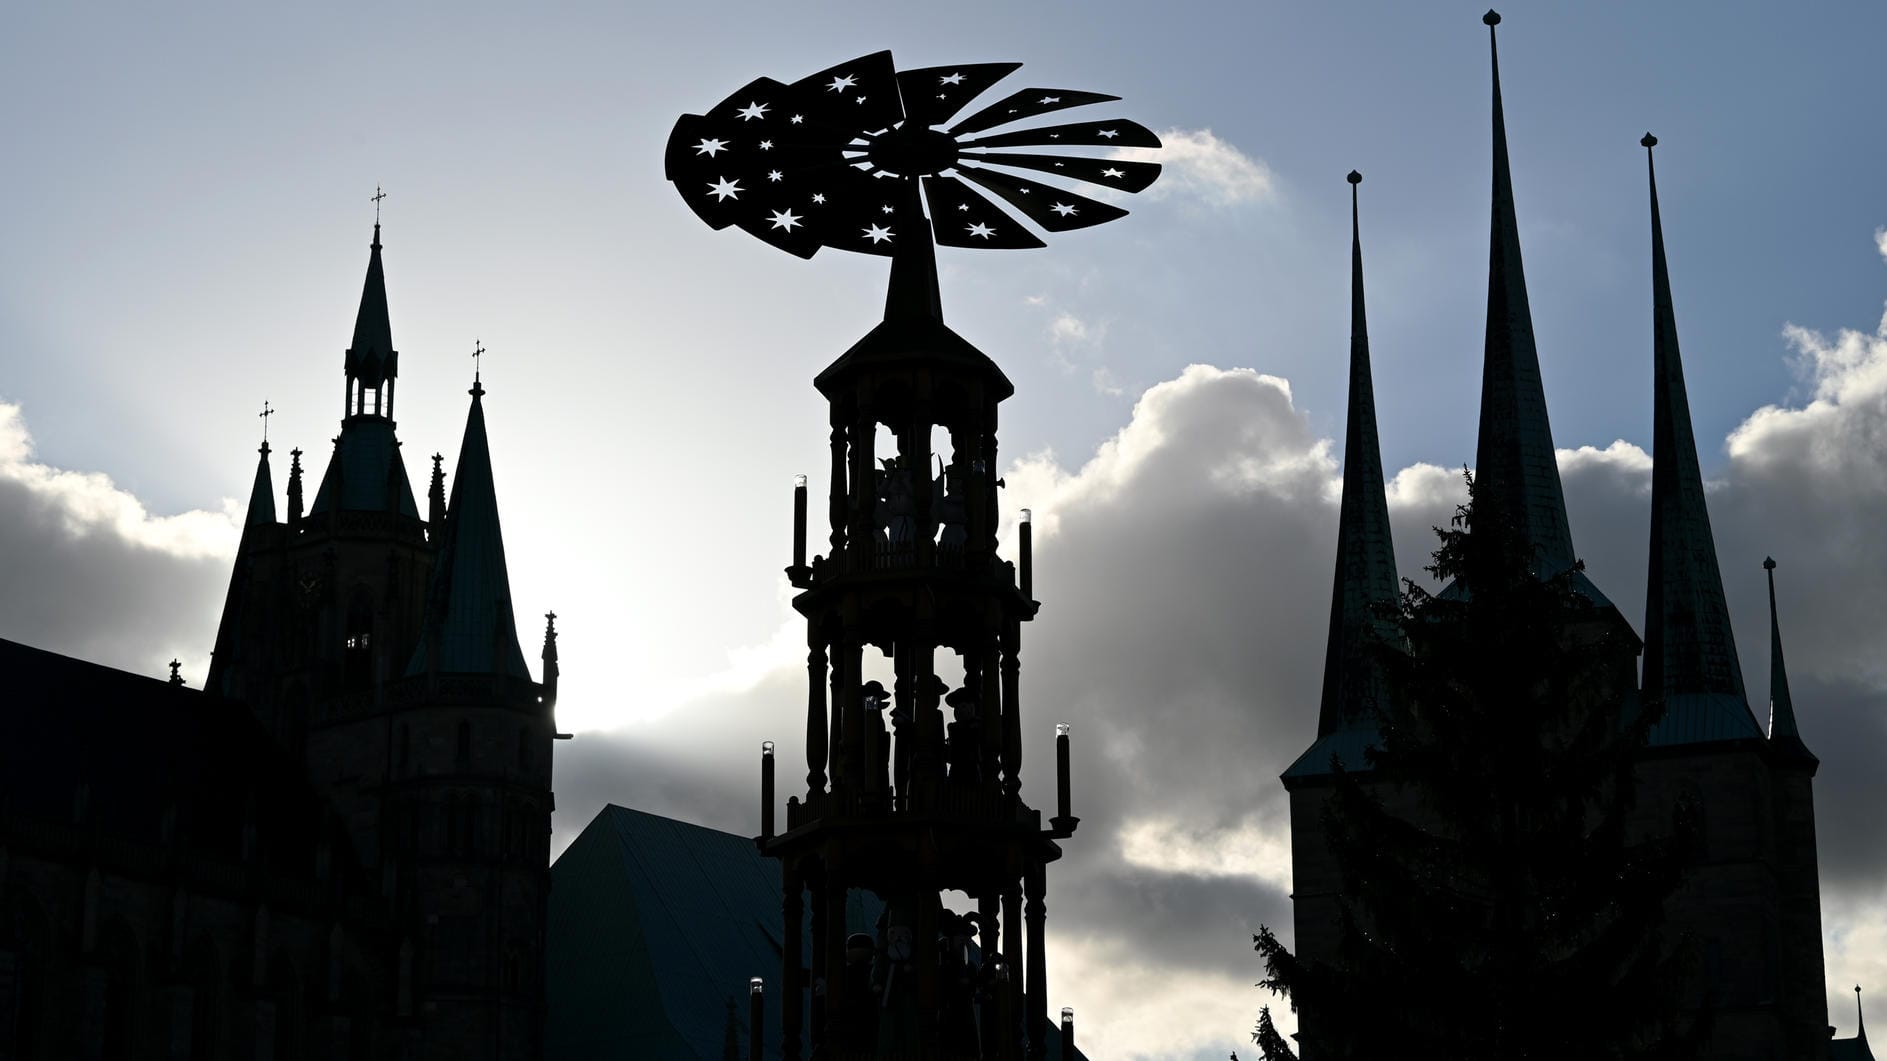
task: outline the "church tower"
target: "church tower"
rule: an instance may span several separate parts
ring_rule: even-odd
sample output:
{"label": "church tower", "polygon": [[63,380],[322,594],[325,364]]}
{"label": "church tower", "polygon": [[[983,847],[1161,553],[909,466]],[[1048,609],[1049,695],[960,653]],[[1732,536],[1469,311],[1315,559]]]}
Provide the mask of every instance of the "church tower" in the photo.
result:
{"label": "church tower", "polygon": [[554,687],[543,689],[530,677],[516,634],[480,384],[476,378],[449,505],[440,460],[435,456],[427,518],[421,518],[406,472],[393,414],[399,359],[392,340],[378,222],[351,342],[345,354],[343,419],[327,466],[305,513],[299,449],[293,452],[285,524],[276,522],[265,442],[210,670],[207,690],[247,704],[280,742],[304,761],[309,779],[340,815],[360,863],[378,876],[400,943],[385,959],[399,984],[384,1009],[406,1043],[402,1057],[529,1059],[541,1051]]}
{"label": "church tower", "polygon": [[[934,258],[927,242],[894,258],[884,321],[814,380],[830,409],[829,553],[805,562],[803,484],[791,578],[808,630],[807,774],[804,796],[787,800],[785,831],[773,834],[770,790],[759,844],[782,862],[785,902],[783,1054],[801,1057],[801,1002],[811,988],[810,1037],[814,1057],[1006,1058],[1046,1057],[1045,870],[1076,825],[1067,804],[1065,734],[1058,738],[1063,781],[1058,815],[1048,821],[1020,799],[1024,723],[1020,693],[1020,625],[1033,618],[1027,512],[1022,513],[1019,565],[998,555],[997,409],[1014,388],[994,362],[942,323]],[[884,899],[884,913],[874,939],[847,939],[847,896],[866,891]],[[802,890],[810,893],[810,969],[801,967]],[[976,907],[961,918],[939,902],[946,889],[966,894]],[[984,958],[973,968],[967,949],[972,938]]]}

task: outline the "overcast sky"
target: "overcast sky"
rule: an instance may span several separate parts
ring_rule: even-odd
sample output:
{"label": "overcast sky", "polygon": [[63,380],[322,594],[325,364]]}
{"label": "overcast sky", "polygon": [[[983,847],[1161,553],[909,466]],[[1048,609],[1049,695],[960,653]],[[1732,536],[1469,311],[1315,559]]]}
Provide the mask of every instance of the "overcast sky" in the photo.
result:
{"label": "overcast sky", "polygon": [[[1050,877],[1051,1007],[1075,1006],[1091,1057],[1218,1057],[1244,1046],[1259,1004],[1251,929],[1289,925],[1289,839],[1278,775],[1313,735],[1340,469],[1348,322],[1348,169],[1359,168],[1379,418],[1402,574],[1414,576],[1472,458],[1487,274],[1488,58],[1479,5],[1378,3],[517,5],[21,7],[0,36],[0,359],[0,636],[155,675],[173,655],[201,683],[268,398],[278,487],[296,445],[318,475],[341,412],[341,369],[365,268],[375,186],[384,186],[385,257],[408,474],[460,439],[474,339],[483,341],[489,429],[519,615],[559,612],[563,668],[556,827],[561,848],[607,800],[751,834],[758,741],[800,754],[804,636],[786,601],[791,476],[824,490],[825,411],[809,379],[876,322],[885,262],[828,250],[807,263],[696,219],[661,176],[668,127],[763,74],[784,81],[887,47],[903,67],[1017,59],[1027,65],[1003,85],[1087,89],[1125,97],[1092,116],[1130,116],[1165,135],[1167,172],[1126,219],[1024,252],[940,252],[946,317],[1017,382],[1003,415],[1007,506],[1036,509],[1039,619],[1024,635],[1029,791],[1052,799],[1051,723],[1074,724],[1078,835]],[[1748,687],[1768,688],[1761,558],[1773,553],[1802,733],[1824,762],[1816,784],[1832,1021],[1851,1034],[1853,982],[1887,985],[1887,843],[1873,823],[1887,747],[1886,572],[1875,556],[1887,518],[1887,198],[1877,59],[1887,14],[1878,4],[1504,5],[1504,91],[1529,287],[1576,545],[1594,579],[1634,622],[1642,617],[1650,432],[1650,291],[1642,133],[1657,133],[1664,218],[1694,419]]]}

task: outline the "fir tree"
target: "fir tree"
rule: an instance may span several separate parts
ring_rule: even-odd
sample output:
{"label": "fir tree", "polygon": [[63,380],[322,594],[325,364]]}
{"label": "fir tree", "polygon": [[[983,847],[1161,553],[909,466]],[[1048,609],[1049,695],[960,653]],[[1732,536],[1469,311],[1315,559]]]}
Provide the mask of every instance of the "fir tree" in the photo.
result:
{"label": "fir tree", "polygon": [[[1300,961],[1265,926],[1253,940],[1267,967],[1262,986],[1313,1014],[1313,1058],[1571,1059],[1683,1057],[1693,1053],[1705,1029],[1680,1019],[1670,987],[1683,954],[1658,933],[1664,901],[1678,882],[1682,809],[1662,837],[1628,836],[1635,760],[1661,707],[1637,704],[1633,688],[1636,641],[1617,613],[1584,593],[1580,567],[1542,579],[1519,531],[1496,513],[1476,513],[1471,496],[1441,538],[1428,571],[1449,588],[1434,595],[1407,581],[1392,625],[1399,643],[1376,646],[1391,692],[1375,713],[1380,736],[1362,773],[1342,769],[1323,817],[1345,895],[1338,959],[1332,965]],[[1252,1037],[1268,1060],[1296,1057],[1265,1008]]]}

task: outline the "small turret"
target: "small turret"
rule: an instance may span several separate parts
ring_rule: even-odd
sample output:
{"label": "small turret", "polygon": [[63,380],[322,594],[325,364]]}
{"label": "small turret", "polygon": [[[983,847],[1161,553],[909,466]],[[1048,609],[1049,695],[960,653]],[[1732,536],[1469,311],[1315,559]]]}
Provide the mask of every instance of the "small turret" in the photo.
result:
{"label": "small turret", "polygon": [[443,455],[436,452],[432,456],[433,465],[428,494],[429,502],[428,526],[431,539],[437,542],[443,533],[447,509],[444,486],[445,476],[442,465]]}
{"label": "small turret", "polygon": [[303,515],[303,493],[301,457],[303,451],[297,448],[291,450],[291,465],[287,491],[288,511],[287,515],[288,523],[291,528],[299,524]]}
{"label": "small turret", "polygon": [[555,626],[556,615],[553,611],[546,613],[546,625],[541,655],[542,667],[542,697],[546,711],[553,710],[556,705],[559,670],[557,644],[557,633]]}
{"label": "small turret", "polygon": [[1765,558],[1763,565],[1767,576],[1771,633],[1770,715],[1768,736],[1773,746],[1790,757],[1819,762],[1801,739],[1788,682],[1776,602],[1774,572],[1777,565],[1773,558]]}

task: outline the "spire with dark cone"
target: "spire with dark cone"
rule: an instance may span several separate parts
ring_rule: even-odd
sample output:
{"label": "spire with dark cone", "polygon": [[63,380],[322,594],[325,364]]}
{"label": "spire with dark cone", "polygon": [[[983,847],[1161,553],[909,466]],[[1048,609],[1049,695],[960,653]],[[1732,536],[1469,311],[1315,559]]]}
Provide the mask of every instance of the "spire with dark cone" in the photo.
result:
{"label": "spire with dark cone", "polygon": [[276,520],[269,456],[271,449],[265,438],[259,447],[259,459],[244,522],[245,527],[260,525],[273,525]]}
{"label": "spire with dark cone", "polygon": [[1352,188],[1352,324],[1343,488],[1318,731],[1320,737],[1370,717],[1371,702],[1381,695],[1381,672],[1372,659],[1371,633],[1377,609],[1395,605],[1397,582],[1374,405],[1366,320],[1356,187],[1363,178],[1354,170],[1347,176]]}
{"label": "spire with dark cone", "polygon": [[1668,722],[1691,728],[1705,719],[1682,720],[1687,705],[1712,698],[1714,720],[1694,735],[1755,736],[1755,720],[1750,716],[1715,550],[1689,410],[1673,306],[1651,150],[1658,141],[1648,132],[1640,142],[1647,150],[1651,216],[1654,319],[1654,412],[1652,505],[1642,688],[1647,698],[1665,701]]}
{"label": "spire with dark cone", "polygon": [[558,664],[557,633],[555,626],[556,615],[553,611],[546,613],[546,626],[541,654],[543,699],[547,710],[555,707],[560,669]]}
{"label": "spire with dark cone", "polygon": [[1545,577],[1571,569],[1575,560],[1544,395],[1521,256],[1505,129],[1494,29],[1501,17],[1491,9],[1482,19],[1489,28],[1493,78],[1492,119],[1493,180],[1488,299],[1476,474],[1476,506],[1496,509],[1522,531],[1524,541],[1532,547],[1536,571]]}
{"label": "spire with dark cone", "polygon": [[442,538],[434,568],[425,628],[407,671],[410,676],[423,673],[501,675],[530,680],[517,635],[482,404],[483,386],[475,382]]}
{"label": "spire with dark cone", "polygon": [[400,455],[392,417],[398,353],[393,349],[381,252],[380,227],[376,221],[368,268],[352,339],[345,356],[346,396],[341,434],[337,437],[335,451],[310,509],[311,516],[343,511],[390,512],[416,520],[419,515]]}
{"label": "spire with dark cone", "polygon": [[[364,413],[379,414],[381,409],[365,407],[364,392],[378,392],[387,382],[397,378],[397,354],[392,345],[389,313],[381,255],[380,224],[376,219],[368,267],[351,343],[346,353],[345,369],[350,383],[350,394],[356,386],[363,394],[347,411],[349,416]],[[389,392],[384,415],[391,416],[391,396]]]}
{"label": "spire with dark cone", "polygon": [[1788,682],[1775,595],[1774,571],[1777,565],[1773,558],[1765,558],[1763,565],[1767,577],[1771,634],[1770,713],[1769,738],[1775,746],[1811,760],[1815,758],[1801,739]]}

